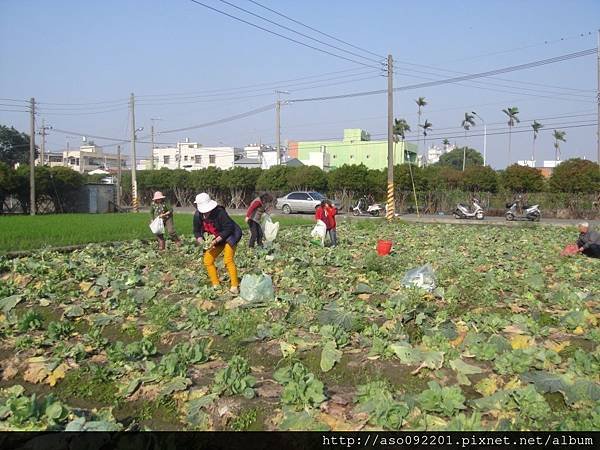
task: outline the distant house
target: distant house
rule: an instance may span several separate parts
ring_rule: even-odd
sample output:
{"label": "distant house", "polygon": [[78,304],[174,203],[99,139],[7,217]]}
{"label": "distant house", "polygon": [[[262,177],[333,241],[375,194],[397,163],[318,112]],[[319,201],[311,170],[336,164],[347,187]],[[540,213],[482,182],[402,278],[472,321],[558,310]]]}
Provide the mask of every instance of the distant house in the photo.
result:
{"label": "distant house", "polygon": [[234,164],[235,167],[254,168],[261,168],[261,159],[259,158],[242,158],[235,161]]}
{"label": "distant house", "polygon": [[244,157],[242,149],[227,146],[217,147],[205,147],[197,142],[191,142],[187,138],[184,142],[177,143],[175,147],[157,148],[153,148],[154,168],[157,169],[165,168],[170,169],[184,169],[189,171],[202,169],[210,167],[216,167],[222,169],[230,169],[234,167],[235,161]]}
{"label": "distant house", "polygon": [[558,165],[563,162],[559,160],[551,160],[543,161],[541,166],[536,166],[536,161],[532,160],[520,160],[516,163],[521,166],[525,166],[535,168],[546,178],[549,178],[552,174],[554,170]]}
{"label": "distant house", "polygon": [[[105,153],[102,148],[91,141],[87,141],[85,144],[80,146],[78,150],[65,150],[62,154],[62,163],[58,163],[58,156],[55,161],[49,160],[51,166],[63,165],[81,173],[88,173],[98,169],[108,171],[116,170],[119,166],[119,161],[123,170],[127,168],[127,155],[121,155],[119,160],[119,156],[113,153]],[[43,158],[46,159],[46,154]]]}
{"label": "distant house", "polygon": [[292,158],[282,164],[285,165],[289,167],[300,167],[305,165],[303,162],[296,158]]}

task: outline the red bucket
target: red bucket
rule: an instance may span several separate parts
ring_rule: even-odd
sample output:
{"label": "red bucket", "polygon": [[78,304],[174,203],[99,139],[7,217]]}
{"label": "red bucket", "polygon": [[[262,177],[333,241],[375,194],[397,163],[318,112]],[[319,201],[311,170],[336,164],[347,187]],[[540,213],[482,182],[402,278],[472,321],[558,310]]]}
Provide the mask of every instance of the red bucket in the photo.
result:
{"label": "red bucket", "polygon": [[377,245],[377,252],[379,256],[389,255],[391,251],[392,247],[392,241],[386,240],[378,240]]}

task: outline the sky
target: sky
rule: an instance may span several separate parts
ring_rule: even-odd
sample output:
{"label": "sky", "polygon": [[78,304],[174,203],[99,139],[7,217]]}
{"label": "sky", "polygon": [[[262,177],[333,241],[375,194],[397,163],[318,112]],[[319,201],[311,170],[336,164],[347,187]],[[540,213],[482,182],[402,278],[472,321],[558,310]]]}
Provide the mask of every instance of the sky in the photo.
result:
{"label": "sky", "polygon": [[[328,47],[236,9],[219,0],[201,0],[205,4],[310,45],[321,48],[354,61],[350,61],[297,44],[227,17],[189,0],[105,0],[101,2],[12,0],[0,0],[0,122],[29,133],[29,116],[25,111],[25,101],[34,96],[39,105],[38,127],[43,119],[55,129],[48,131],[47,150],[58,151],[78,145],[83,134],[128,140],[130,133],[128,102],[130,92],[136,96],[135,117],[140,141],[146,141],[152,122],[158,133],[155,140],[163,145],[187,138],[207,146],[275,142],[275,110],[269,110],[233,121],[181,132],[159,133],[206,123],[248,112],[275,103],[275,90],[289,91],[280,98],[290,100],[385,89],[387,85],[380,61],[389,54],[394,56],[395,88],[536,61],[596,47],[600,25],[600,2],[594,0],[561,1],[557,0],[492,0],[480,2],[434,0],[427,2],[380,0],[368,1],[256,0],[261,4],[354,46],[350,47],[283,18],[247,0],[228,0],[233,4],[344,50]],[[554,159],[553,129],[565,130],[567,142],[561,145],[562,158],[581,157],[596,159],[596,117],[597,61],[594,55],[486,78],[394,93],[394,116],[405,118],[413,128],[406,139],[417,142],[417,97],[425,97],[428,103],[421,118],[434,124],[425,144],[441,144],[442,139],[483,150],[483,127],[480,122],[465,137],[461,124],[465,112],[475,111],[487,124],[487,163],[498,169],[508,163],[508,140],[506,118],[501,109],[518,106],[521,121],[512,134],[512,160],[530,158],[532,150],[531,120],[545,124],[536,142],[536,160]],[[341,139],[344,128],[363,128],[375,139],[386,138],[387,96],[382,94],[316,102],[292,102],[281,107],[282,141]],[[95,138],[95,142],[114,153],[116,141]],[[138,155],[149,155],[149,144],[139,143]]]}

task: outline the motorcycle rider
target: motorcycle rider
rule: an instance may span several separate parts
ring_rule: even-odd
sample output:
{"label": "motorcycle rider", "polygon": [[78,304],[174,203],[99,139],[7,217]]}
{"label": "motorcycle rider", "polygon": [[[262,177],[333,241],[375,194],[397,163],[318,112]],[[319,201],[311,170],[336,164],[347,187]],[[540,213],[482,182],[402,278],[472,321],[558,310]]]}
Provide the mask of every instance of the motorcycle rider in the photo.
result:
{"label": "motorcycle rider", "polygon": [[577,242],[578,251],[583,254],[590,257],[595,258],[600,258],[600,233],[596,231],[590,229],[588,222],[582,222],[578,224],[578,229],[580,233]]}
{"label": "motorcycle rider", "polygon": [[360,213],[362,214],[362,213],[367,211],[369,203],[367,197],[363,195],[359,200],[358,204],[357,206]]}
{"label": "motorcycle rider", "polygon": [[516,210],[519,215],[523,215],[523,208],[525,204],[524,201],[523,196],[522,194],[518,194],[515,199],[516,206]]}

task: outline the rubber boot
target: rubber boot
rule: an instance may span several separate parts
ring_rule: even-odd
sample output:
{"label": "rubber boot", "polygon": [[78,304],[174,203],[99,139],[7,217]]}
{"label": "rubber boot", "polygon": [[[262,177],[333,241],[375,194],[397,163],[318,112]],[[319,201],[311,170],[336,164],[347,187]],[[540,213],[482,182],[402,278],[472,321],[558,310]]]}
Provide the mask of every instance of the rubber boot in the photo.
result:
{"label": "rubber boot", "polygon": [[161,251],[165,250],[166,246],[166,243],[164,239],[159,239],[159,251]]}

